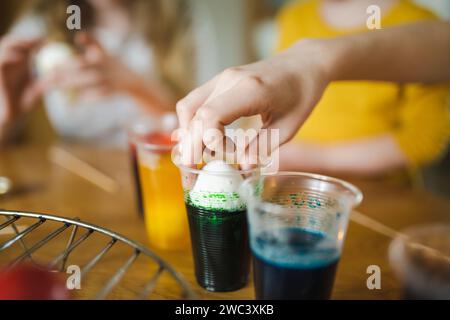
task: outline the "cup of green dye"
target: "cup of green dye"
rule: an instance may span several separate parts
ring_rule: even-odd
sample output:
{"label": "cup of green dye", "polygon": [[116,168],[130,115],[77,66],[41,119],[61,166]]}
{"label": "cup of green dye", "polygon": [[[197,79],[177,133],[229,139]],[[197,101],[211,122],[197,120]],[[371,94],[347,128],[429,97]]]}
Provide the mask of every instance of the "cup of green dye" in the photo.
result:
{"label": "cup of green dye", "polygon": [[215,160],[209,163],[199,170],[186,167],[180,167],[186,207],[188,216],[196,277],[198,284],[209,291],[233,291],[244,287],[248,282],[250,262],[250,254],[248,238],[248,229],[246,213],[246,205],[239,195],[238,190],[244,179],[256,173],[258,169],[250,170],[238,170],[222,161]]}

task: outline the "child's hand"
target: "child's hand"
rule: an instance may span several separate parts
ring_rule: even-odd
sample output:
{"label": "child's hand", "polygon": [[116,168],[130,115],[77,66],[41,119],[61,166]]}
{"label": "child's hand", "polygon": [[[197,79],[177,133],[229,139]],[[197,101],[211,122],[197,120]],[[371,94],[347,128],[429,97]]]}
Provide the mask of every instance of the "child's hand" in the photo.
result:
{"label": "child's hand", "polygon": [[75,91],[79,98],[86,100],[97,100],[118,92],[126,92],[139,80],[138,76],[126,66],[117,58],[108,54],[98,42],[87,33],[79,33],[76,38],[76,44],[83,49],[80,55],[55,69],[50,76],[51,81],[54,87]]}
{"label": "child's hand", "polygon": [[[226,70],[207,83],[193,91],[176,105],[181,127],[187,129],[191,129],[195,121],[201,122],[203,130],[211,128],[223,130],[224,126],[243,116],[262,115],[263,128],[280,130],[280,145],[292,138],[320,98],[328,82],[323,64],[321,48],[316,46],[315,41],[299,42],[299,44],[272,58],[252,64]],[[195,132],[189,132],[190,139],[187,140],[193,145],[198,145],[203,133]]]}

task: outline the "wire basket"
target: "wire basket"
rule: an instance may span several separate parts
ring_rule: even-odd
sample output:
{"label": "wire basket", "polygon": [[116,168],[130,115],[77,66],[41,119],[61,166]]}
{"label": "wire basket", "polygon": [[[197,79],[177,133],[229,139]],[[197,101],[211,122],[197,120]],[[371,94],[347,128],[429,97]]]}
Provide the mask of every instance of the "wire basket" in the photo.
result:
{"label": "wire basket", "polygon": [[74,290],[73,297],[79,299],[192,299],[197,298],[185,280],[167,263],[152,251],[137,243],[119,234],[92,224],[85,223],[77,219],[69,219],[53,215],[38,213],[0,210],[0,229],[0,264],[9,268],[23,262],[27,262],[46,267],[55,271],[64,272],[68,266],[75,265],[80,268],[81,284],[81,290]]}

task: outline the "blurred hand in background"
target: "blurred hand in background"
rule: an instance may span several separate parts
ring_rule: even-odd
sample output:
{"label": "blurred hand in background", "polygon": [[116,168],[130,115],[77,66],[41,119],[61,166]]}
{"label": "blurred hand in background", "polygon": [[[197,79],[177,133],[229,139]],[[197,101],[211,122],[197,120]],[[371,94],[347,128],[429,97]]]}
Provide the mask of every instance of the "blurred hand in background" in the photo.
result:
{"label": "blurred hand in background", "polygon": [[153,93],[159,88],[152,87],[147,78],[145,79],[126,66],[121,59],[108,53],[96,39],[86,32],[79,32],[75,38],[75,45],[80,49],[80,53],[74,58],[69,60],[64,64],[59,66],[54,70],[46,81],[50,84],[50,87],[68,90],[76,92],[77,98],[88,101],[97,101],[116,93],[125,93],[145,100],[147,106],[159,106],[163,111],[169,109],[173,101],[169,94]]}

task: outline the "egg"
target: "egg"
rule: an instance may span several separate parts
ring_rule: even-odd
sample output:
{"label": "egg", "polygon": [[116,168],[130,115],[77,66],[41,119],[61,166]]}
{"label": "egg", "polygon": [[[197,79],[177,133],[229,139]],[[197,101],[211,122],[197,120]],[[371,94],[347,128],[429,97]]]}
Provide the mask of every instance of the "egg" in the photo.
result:
{"label": "egg", "polygon": [[5,194],[9,192],[12,186],[12,182],[11,181],[9,178],[3,177],[0,176],[0,195]]}
{"label": "egg", "polygon": [[232,211],[237,211],[245,209],[245,204],[238,194],[239,187],[243,181],[243,178],[239,172],[232,166],[221,160],[215,160],[206,164],[198,175],[195,185],[189,193],[190,202],[193,206],[203,208],[209,210]]}
{"label": "egg", "polygon": [[40,77],[44,76],[50,72],[56,67],[63,64],[75,55],[73,49],[68,45],[64,43],[60,42],[51,42],[40,49],[35,58],[35,63],[37,72]]}

